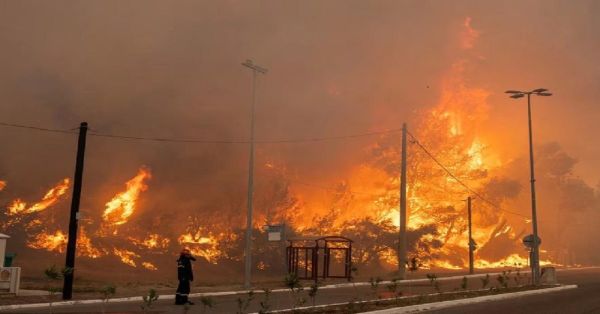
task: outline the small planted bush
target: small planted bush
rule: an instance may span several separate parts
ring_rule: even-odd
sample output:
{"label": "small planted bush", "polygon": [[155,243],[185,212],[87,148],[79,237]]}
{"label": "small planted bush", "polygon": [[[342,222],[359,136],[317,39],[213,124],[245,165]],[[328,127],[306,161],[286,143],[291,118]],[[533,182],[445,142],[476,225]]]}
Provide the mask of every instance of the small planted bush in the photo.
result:
{"label": "small planted bush", "polygon": [[259,303],[260,307],[259,314],[263,314],[268,313],[271,307],[270,300],[270,296],[272,292],[271,289],[265,288],[263,289],[264,295],[264,300]]}
{"label": "small planted bush", "polygon": [[47,281],[47,290],[50,295],[50,310],[49,308],[50,313],[53,313],[52,304],[53,306],[54,296],[55,294],[62,291],[61,287],[56,282],[60,281],[64,276],[69,275],[73,273],[73,268],[64,268],[61,270],[57,269],[56,265],[52,265],[44,270],[44,274]]}
{"label": "small planted bush", "polygon": [[113,297],[116,293],[116,288],[114,285],[110,284],[110,285],[105,286],[98,291],[101,293],[102,299],[102,313],[105,313],[106,309],[105,310],[106,305],[112,296]]}
{"label": "small planted bush", "polygon": [[374,298],[379,298],[379,286],[382,280],[380,277],[376,277],[376,278],[371,277],[369,281],[370,283],[370,285]]}
{"label": "small planted bush", "polygon": [[430,281],[430,285],[439,293],[440,293],[441,289],[438,279],[437,275],[432,273],[430,274],[426,274],[426,276],[429,280]]}
{"label": "small planted bush", "polygon": [[247,294],[246,298],[237,297],[237,303],[238,309],[236,313],[237,314],[242,314],[246,313],[248,308],[253,300],[255,295],[255,293],[253,290],[249,290]]}
{"label": "small planted bush", "polygon": [[508,273],[505,271],[502,272],[502,273],[498,275],[497,280],[501,287],[506,289],[507,288],[508,288],[509,281],[510,279]]}
{"label": "small planted bush", "polygon": [[147,294],[142,297],[143,301],[141,307],[145,314],[146,313],[153,307],[154,303],[158,300],[159,296],[156,291],[155,289],[150,289]]}
{"label": "small planted bush", "polygon": [[200,302],[202,306],[202,310],[201,313],[207,313],[208,309],[212,309],[215,305],[216,303],[214,299],[212,297],[208,296],[201,296],[200,298]]}
{"label": "small planted bush", "polygon": [[308,294],[311,300],[312,306],[315,306],[316,304],[316,298],[319,288],[318,284],[317,283],[313,283],[310,287],[308,291]]}
{"label": "small planted bush", "polygon": [[489,284],[490,280],[490,278],[489,274],[486,274],[486,276],[482,278],[481,279],[482,285],[482,289],[486,289]]}
{"label": "small planted bush", "polygon": [[468,278],[465,276],[464,275],[461,281],[461,289],[463,290],[467,290],[468,286]]}

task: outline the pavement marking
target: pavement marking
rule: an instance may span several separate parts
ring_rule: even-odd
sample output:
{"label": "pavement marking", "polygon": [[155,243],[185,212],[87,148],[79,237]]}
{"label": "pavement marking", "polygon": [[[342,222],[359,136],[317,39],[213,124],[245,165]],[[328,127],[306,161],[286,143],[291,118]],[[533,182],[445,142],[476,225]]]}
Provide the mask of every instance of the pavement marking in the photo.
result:
{"label": "pavement marking", "polygon": [[[50,303],[35,303],[31,304],[24,304],[4,305],[0,306],[0,311],[37,308],[50,307]],[[211,292],[199,293],[192,293],[188,297],[214,296],[227,296],[241,294],[246,294],[251,290],[240,290],[236,291]],[[99,299],[93,299],[89,300],[83,300],[65,301],[53,302],[51,306],[69,306],[87,304],[99,304],[106,301]],[[493,276],[501,274],[501,272],[496,272],[492,273],[484,273],[469,275],[459,275],[443,277],[438,277],[437,281],[445,281],[461,279],[464,277],[473,278],[485,277],[487,275]],[[370,282],[360,282],[350,283],[332,284],[319,287],[319,289],[331,289],[352,287],[369,286]],[[107,300],[107,303],[134,302],[137,301],[143,301],[142,296],[137,296],[133,297],[115,298]],[[426,278],[421,278],[419,279],[410,279],[397,281],[400,284],[425,283],[430,281]],[[557,269],[557,271],[570,271],[596,269],[600,267],[583,267],[581,268],[569,268]],[[174,294],[169,294],[165,295],[159,295],[159,300],[170,300],[174,299]],[[270,290],[274,293],[285,292],[290,290],[286,288]],[[388,284],[392,281],[383,281],[379,284]],[[265,293],[261,290],[254,290],[254,293]],[[527,273],[531,271],[521,271],[521,273]]]}
{"label": "pavement marking", "polygon": [[560,287],[541,289],[510,293],[506,293],[495,295],[470,298],[465,299],[445,301],[422,304],[410,306],[393,308],[389,309],[366,312],[364,313],[377,314],[395,314],[412,313],[424,311],[437,310],[452,307],[464,305],[476,304],[485,302],[496,301],[532,295],[536,295],[548,293],[552,293],[560,291],[574,289],[578,287],[577,285],[566,285]]}

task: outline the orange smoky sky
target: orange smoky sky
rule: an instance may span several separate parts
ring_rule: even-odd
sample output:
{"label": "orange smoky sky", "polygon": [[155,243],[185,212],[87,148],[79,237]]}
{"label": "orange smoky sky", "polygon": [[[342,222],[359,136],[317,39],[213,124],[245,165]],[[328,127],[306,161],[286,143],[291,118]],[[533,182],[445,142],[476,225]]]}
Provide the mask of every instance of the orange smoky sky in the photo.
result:
{"label": "orange smoky sky", "polygon": [[[443,102],[447,85],[477,93],[485,102],[485,112],[475,112],[478,124],[462,125],[484,140],[495,159],[505,164],[527,157],[527,116],[525,99],[509,99],[504,90],[548,88],[554,96],[533,98],[534,136],[536,144],[555,143],[575,162],[571,174],[594,189],[600,181],[598,134],[600,130],[600,35],[600,1],[175,1],[24,1],[5,1],[0,4],[0,66],[0,122],[70,130],[87,120],[93,132],[134,136],[243,141],[249,138],[252,76],[240,63],[249,58],[270,70],[257,81],[256,139],[267,140],[331,137],[400,128],[403,122],[418,128],[422,115]],[[242,216],[246,191],[248,146],[244,144],[161,143],[88,137],[82,206],[83,215],[99,217],[107,204],[144,165],[151,169],[152,177],[140,191],[139,207],[156,216],[144,218],[144,225],[185,230],[176,221],[157,223],[165,215],[207,215],[221,210],[233,217]],[[304,183],[329,187],[345,182],[361,181],[366,188],[377,189],[381,183],[377,175],[361,176],[362,165],[377,137],[362,137],[344,140],[301,143],[257,144],[256,167],[284,169],[294,190],[308,201],[329,197],[325,190],[312,188]],[[0,202],[7,203],[18,198],[34,204],[51,185],[73,173],[76,136],[0,127]],[[257,207],[268,191],[260,190],[267,178],[257,175]],[[519,180],[527,188],[526,175],[505,171]],[[132,259],[137,252],[114,251],[123,258]],[[449,81],[455,71],[460,71],[460,81]],[[461,114],[470,118],[469,106]],[[59,205],[67,210],[67,200]]]}

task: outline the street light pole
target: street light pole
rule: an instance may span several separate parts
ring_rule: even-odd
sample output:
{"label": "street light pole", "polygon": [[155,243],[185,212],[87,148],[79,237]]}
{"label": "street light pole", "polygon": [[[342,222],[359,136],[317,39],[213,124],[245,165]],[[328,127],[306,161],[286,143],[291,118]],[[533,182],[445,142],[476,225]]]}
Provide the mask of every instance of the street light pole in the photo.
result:
{"label": "street light pole", "polygon": [[538,237],[537,214],[536,198],[535,185],[534,162],[533,141],[532,130],[531,107],[531,93],[527,94],[528,102],[528,117],[529,139],[530,165],[530,179],[532,218],[533,237],[534,241],[533,252],[533,261],[532,265],[533,279],[534,284],[537,285],[539,284],[540,269],[539,262],[539,248]]}
{"label": "street light pole", "polygon": [[474,253],[475,245],[474,241],[472,237],[472,198],[470,195],[467,199],[468,219],[468,235],[469,257],[469,274],[474,274]]}
{"label": "street light pole", "polygon": [[531,91],[526,92],[511,90],[505,92],[509,94],[513,94],[509,97],[516,99],[523,97],[527,94],[528,114],[529,147],[530,159],[530,174],[531,196],[532,221],[533,237],[532,258],[531,263],[532,273],[532,277],[534,285],[539,285],[540,270],[539,257],[539,243],[537,219],[536,196],[535,187],[534,161],[532,128],[531,107],[531,95],[544,96],[551,96],[547,89],[539,88]]}
{"label": "street light pole", "polygon": [[247,204],[247,224],[245,238],[245,261],[244,284],[245,289],[249,289],[251,284],[251,268],[252,263],[251,259],[252,239],[252,228],[253,206],[253,198],[254,190],[253,186],[254,168],[254,143],[255,121],[256,84],[257,73],[266,74],[267,70],[257,65],[253,64],[252,60],[246,60],[242,65],[251,69],[253,73],[253,90],[252,94],[251,119],[249,165],[248,187]]}
{"label": "street light pole", "polygon": [[400,193],[399,230],[398,255],[398,277],[403,280],[406,279],[407,249],[407,236],[406,232],[407,220],[407,147],[407,124],[404,122],[402,129],[402,141],[401,164],[400,187]]}

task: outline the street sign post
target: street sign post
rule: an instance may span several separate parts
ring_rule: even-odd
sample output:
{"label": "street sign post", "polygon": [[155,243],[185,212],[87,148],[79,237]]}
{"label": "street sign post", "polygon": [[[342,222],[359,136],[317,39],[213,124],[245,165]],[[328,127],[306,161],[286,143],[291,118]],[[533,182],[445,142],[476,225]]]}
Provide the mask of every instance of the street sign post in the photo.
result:
{"label": "street sign post", "polygon": [[[523,244],[528,248],[531,249],[533,249],[534,245],[534,238],[533,234],[529,234],[522,239]],[[540,237],[538,235],[537,240],[538,247],[540,244],[541,246],[542,241]]]}
{"label": "street sign post", "polygon": [[283,237],[284,227],[284,225],[269,225],[265,227],[268,235],[268,241],[282,241]]}

